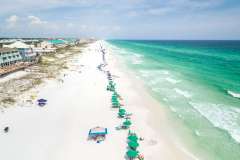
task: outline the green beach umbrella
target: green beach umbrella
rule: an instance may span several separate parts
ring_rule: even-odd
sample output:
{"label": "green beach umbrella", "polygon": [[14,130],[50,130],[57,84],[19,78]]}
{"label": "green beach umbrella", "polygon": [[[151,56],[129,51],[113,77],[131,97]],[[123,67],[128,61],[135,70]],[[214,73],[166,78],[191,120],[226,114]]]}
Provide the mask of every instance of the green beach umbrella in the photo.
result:
{"label": "green beach umbrella", "polygon": [[117,97],[112,97],[112,101],[113,100],[117,101],[118,100]]}
{"label": "green beach umbrella", "polygon": [[132,150],[128,150],[127,153],[126,153],[129,158],[136,158],[138,155],[138,151]]}
{"label": "green beach umbrella", "polygon": [[118,100],[112,100],[112,103],[120,104]]}
{"label": "green beach umbrella", "polygon": [[122,108],[120,108],[118,114],[120,117],[124,117],[126,113],[126,110]]}
{"label": "green beach umbrella", "polygon": [[115,84],[111,84],[109,85],[113,88],[115,88]]}
{"label": "green beach umbrella", "polygon": [[118,103],[112,103],[112,106],[115,107],[120,107],[120,104]]}
{"label": "green beach umbrella", "polygon": [[117,101],[113,101],[112,104],[115,105],[119,105],[121,104]]}
{"label": "green beach umbrella", "polygon": [[126,113],[126,110],[122,108],[120,108],[119,111],[120,112]]}
{"label": "green beach umbrella", "polygon": [[112,102],[116,102],[119,103],[118,99],[113,99]]}
{"label": "green beach umbrella", "polygon": [[134,141],[137,142],[138,138],[136,135],[132,135],[128,136],[128,138],[130,141]]}
{"label": "green beach umbrella", "polygon": [[112,97],[112,100],[118,100],[117,97]]}
{"label": "green beach umbrella", "polygon": [[112,103],[115,104],[119,104],[120,105],[119,101],[117,100],[112,100]]}
{"label": "green beach umbrella", "polygon": [[139,143],[135,141],[129,141],[128,144],[128,146],[134,149],[136,149],[139,145]]}
{"label": "green beach umbrella", "polygon": [[119,106],[120,108],[120,103],[118,102],[112,102],[112,105],[115,106]]}
{"label": "green beach umbrella", "polygon": [[125,113],[124,112],[120,112],[118,113],[119,117],[124,117],[125,115]]}
{"label": "green beach umbrella", "polygon": [[116,91],[112,94],[115,96],[118,96],[117,92]]}
{"label": "green beach umbrella", "polygon": [[132,124],[130,120],[127,120],[123,122],[123,125],[126,126],[130,126]]}
{"label": "green beach umbrella", "polygon": [[118,96],[116,95],[112,95],[112,98],[118,98]]}
{"label": "green beach umbrella", "polygon": [[112,102],[113,106],[114,105],[120,106],[120,103],[116,101],[117,102]]}

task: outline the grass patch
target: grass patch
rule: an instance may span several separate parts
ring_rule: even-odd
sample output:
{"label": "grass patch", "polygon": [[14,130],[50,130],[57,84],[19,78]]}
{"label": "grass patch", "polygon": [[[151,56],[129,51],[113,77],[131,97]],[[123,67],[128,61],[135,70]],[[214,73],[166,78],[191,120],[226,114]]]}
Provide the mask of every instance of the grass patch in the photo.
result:
{"label": "grass patch", "polygon": [[20,95],[29,90],[43,83],[45,78],[46,79],[54,79],[60,74],[62,70],[69,69],[68,64],[68,63],[73,57],[73,56],[82,52],[81,49],[85,47],[88,44],[82,44],[74,46],[69,46],[64,48],[58,49],[56,53],[49,53],[51,54],[42,55],[39,61],[39,63],[32,66],[28,68],[30,70],[29,74],[26,75],[22,77],[10,80],[1,84],[0,99],[0,103],[4,105],[5,104],[13,104],[17,101],[13,98],[17,98]]}
{"label": "grass patch", "polygon": [[17,101],[16,100],[10,97],[8,97],[3,99],[2,98],[1,103],[8,104],[13,104]]}

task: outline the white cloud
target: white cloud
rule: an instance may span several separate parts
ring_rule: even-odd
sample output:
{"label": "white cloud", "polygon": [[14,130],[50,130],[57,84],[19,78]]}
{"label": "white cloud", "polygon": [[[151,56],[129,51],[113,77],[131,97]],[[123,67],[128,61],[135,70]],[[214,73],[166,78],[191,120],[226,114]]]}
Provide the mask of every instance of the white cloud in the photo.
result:
{"label": "white cloud", "polygon": [[6,26],[7,29],[11,29],[17,26],[18,25],[19,17],[15,15],[11,15],[13,16],[8,17],[6,20],[7,25]]}
{"label": "white cloud", "polygon": [[16,23],[18,19],[18,16],[14,15],[11,16],[5,20],[9,23]]}
{"label": "white cloud", "polygon": [[[232,3],[227,0],[118,0],[117,3],[113,0],[42,0],[38,1],[28,0],[10,0],[4,1],[2,0],[0,7],[0,13],[1,17],[6,17],[1,21],[6,23],[1,28],[0,35],[7,35],[11,33],[14,35],[42,35],[40,34],[49,35],[88,35],[97,36],[112,35],[129,37],[143,35],[143,34],[147,35],[146,31],[152,31],[153,35],[159,35],[164,34],[169,35],[186,34],[188,33],[186,32],[179,31],[179,27],[176,27],[177,22],[181,26],[187,30],[192,30],[196,35],[195,29],[201,26],[199,30],[202,30],[202,33],[206,32],[210,29],[201,29],[211,24],[219,32],[218,35],[222,35],[223,31],[218,28],[223,27],[225,21],[228,20],[225,29],[231,33],[233,29],[240,35],[238,18],[232,15],[240,15],[238,5],[234,9],[231,5],[224,8],[224,3]],[[204,18],[198,19],[201,15],[205,15]],[[235,14],[229,11],[235,9]],[[222,18],[216,22],[215,18]],[[128,25],[130,21],[132,25]],[[230,35],[225,33],[224,33],[224,35]]]}
{"label": "white cloud", "polygon": [[12,28],[12,27],[16,26],[17,23],[19,19],[19,17],[15,15],[11,15],[13,16],[8,17],[6,20],[8,27]]}
{"label": "white cloud", "polygon": [[48,22],[46,21],[42,21],[39,17],[33,16],[28,16],[29,21],[30,19],[30,24],[33,25],[40,25],[45,24]]}

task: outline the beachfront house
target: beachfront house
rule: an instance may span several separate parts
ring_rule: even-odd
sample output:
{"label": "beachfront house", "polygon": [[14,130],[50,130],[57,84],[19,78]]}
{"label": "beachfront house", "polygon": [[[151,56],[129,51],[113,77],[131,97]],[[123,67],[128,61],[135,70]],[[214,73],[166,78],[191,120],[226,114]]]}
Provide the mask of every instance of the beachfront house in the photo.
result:
{"label": "beachfront house", "polygon": [[43,42],[37,44],[37,45],[38,46],[33,48],[33,52],[35,52],[40,55],[49,53],[53,53],[56,52],[56,49],[53,45],[53,44],[47,41],[43,41]]}
{"label": "beachfront house", "polygon": [[61,47],[59,48],[64,47],[68,44],[67,43],[65,40],[61,39],[52,39],[47,41],[52,44],[54,47],[59,47],[57,48]]}
{"label": "beachfront house", "polygon": [[34,52],[32,48],[34,47],[31,45],[27,45],[27,44],[20,41],[17,41],[13,43],[8,45],[4,45],[3,47],[12,48],[16,48],[19,52],[24,62],[28,62],[32,63],[36,61],[37,56],[38,56],[36,52]]}
{"label": "beachfront house", "polygon": [[22,61],[22,58],[18,50],[17,49],[5,48],[0,48],[0,66],[3,67],[15,64],[18,62]]}
{"label": "beachfront house", "polygon": [[0,48],[0,75],[10,72],[17,69],[21,63],[22,62],[22,58],[18,50],[17,49],[7,48]]}
{"label": "beachfront house", "polygon": [[73,38],[66,38],[64,39],[68,45],[72,46],[77,44],[77,42],[76,44],[77,40]]}
{"label": "beachfront house", "polygon": [[44,41],[40,42],[37,46],[37,47],[44,48],[53,48],[53,44],[47,41]]}

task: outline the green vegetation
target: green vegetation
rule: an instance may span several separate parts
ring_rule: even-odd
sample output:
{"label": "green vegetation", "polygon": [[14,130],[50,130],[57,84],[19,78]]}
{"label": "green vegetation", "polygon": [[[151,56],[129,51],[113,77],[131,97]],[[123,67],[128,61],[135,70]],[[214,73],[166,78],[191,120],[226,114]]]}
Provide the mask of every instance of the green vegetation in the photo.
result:
{"label": "green vegetation", "polygon": [[45,78],[46,79],[54,79],[64,70],[69,68],[68,65],[69,60],[70,60],[76,55],[80,53],[85,44],[81,45],[73,46],[69,46],[59,49],[58,49],[56,53],[54,53],[43,55],[41,57],[38,64],[31,66],[27,68],[28,74],[23,76],[19,78],[12,79],[8,81],[4,82],[0,85],[0,104],[5,105],[3,106],[15,104],[16,100],[14,98],[31,89],[43,83]]}

